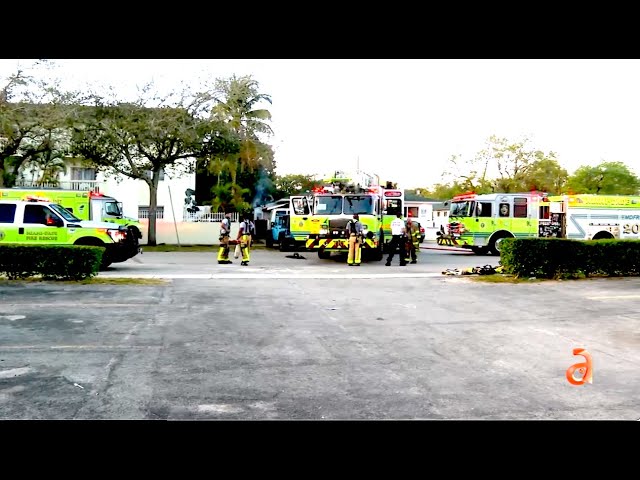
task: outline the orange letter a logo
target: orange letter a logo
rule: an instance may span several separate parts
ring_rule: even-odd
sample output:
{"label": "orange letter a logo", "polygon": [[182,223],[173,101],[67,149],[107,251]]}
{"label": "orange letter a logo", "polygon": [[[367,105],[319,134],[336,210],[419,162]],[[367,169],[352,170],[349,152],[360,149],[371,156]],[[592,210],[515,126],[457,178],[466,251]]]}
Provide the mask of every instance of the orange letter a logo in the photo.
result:
{"label": "orange letter a logo", "polygon": [[[582,385],[585,383],[592,383],[592,378],[593,374],[592,369],[592,362],[591,355],[582,348],[575,348],[573,351],[573,355],[579,355],[585,358],[586,362],[582,363],[577,363],[569,367],[566,372],[566,377],[569,382],[574,385]],[[576,379],[574,376],[576,369],[582,375],[580,379]]]}

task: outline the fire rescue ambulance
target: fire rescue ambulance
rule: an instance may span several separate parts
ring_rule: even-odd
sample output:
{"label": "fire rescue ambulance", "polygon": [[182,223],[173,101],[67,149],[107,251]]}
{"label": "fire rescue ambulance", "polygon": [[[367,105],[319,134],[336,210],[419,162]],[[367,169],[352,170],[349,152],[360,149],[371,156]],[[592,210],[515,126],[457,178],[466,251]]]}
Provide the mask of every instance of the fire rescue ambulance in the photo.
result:
{"label": "fire rescue ambulance", "polygon": [[306,250],[317,251],[319,258],[328,258],[332,252],[348,253],[348,238],[346,226],[354,214],[358,214],[363,227],[364,238],[361,245],[363,258],[381,261],[386,251],[386,247],[391,238],[391,222],[403,209],[404,192],[388,183],[385,188],[373,182],[373,177],[366,175],[357,182],[351,177],[336,172],[334,176],[324,180],[324,186],[316,188],[309,196],[291,196],[291,210],[290,225],[291,235],[298,241],[304,241]]}
{"label": "fire rescue ambulance", "polygon": [[133,238],[130,230],[124,226],[109,222],[101,222],[82,220],[73,215],[69,210],[55,203],[32,199],[28,201],[0,199],[0,244],[41,245],[78,245],[99,246],[105,249],[102,260],[101,268],[105,268],[112,263],[123,262],[139,254],[138,240]]}
{"label": "fire rescue ambulance", "polygon": [[0,200],[20,200],[24,201],[37,200],[58,204],[70,211],[73,215],[81,220],[113,223],[127,227],[131,232],[133,238],[137,241],[142,238],[141,224],[135,219],[123,216],[122,212],[121,203],[114,198],[94,191],[54,189],[55,188],[43,189],[5,188],[0,190]]}
{"label": "fire rescue ambulance", "polygon": [[465,194],[454,197],[450,203],[448,234],[440,238],[452,245],[469,249],[480,254],[489,253],[499,255],[501,241],[506,238],[551,237],[586,240],[611,239],[640,239],[640,196],[580,194],[568,194],[552,196],[537,192],[522,193]]}

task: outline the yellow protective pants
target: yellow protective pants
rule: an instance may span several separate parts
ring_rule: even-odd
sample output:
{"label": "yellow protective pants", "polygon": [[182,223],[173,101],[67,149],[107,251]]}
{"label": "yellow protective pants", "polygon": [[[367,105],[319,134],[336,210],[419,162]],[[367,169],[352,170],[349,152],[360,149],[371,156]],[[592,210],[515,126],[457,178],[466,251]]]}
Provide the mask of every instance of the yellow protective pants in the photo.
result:
{"label": "yellow protective pants", "polygon": [[229,236],[225,235],[220,237],[220,246],[217,258],[218,262],[224,262],[229,261]]}
{"label": "yellow protective pants", "polygon": [[240,247],[242,255],[242,264],[247,265],[250,260],[250,253],[251,235],[242,235],[240,241]]}
{"label": "yellow protective pants", "polygon": [[356,234],[351,234],[349,238],[349,247],[347,261],[348,265],[359,265],[361,262],[361,245],[358,238]]}
{"label": "yellow protective pants", "polygon": [[417,242],[414,241],[412,242],[407,241],[406,246],[406,250],[405,261],[417,261],[417,253],[419,249],[419,241]]}

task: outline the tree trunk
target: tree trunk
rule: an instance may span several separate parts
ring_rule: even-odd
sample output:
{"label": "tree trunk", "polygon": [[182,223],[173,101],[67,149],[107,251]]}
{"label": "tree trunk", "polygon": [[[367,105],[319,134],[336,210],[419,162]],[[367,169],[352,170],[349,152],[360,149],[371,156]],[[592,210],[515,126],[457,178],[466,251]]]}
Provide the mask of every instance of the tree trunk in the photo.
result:
{"label": "tree trunk", "polygon": [[160,170],[154,169],[151,181],[147,183],[149,187],[149,206],[148,239],[147,245],[152,246],[156,246],[156,221],[157,199],[157,193],[160,175]]}

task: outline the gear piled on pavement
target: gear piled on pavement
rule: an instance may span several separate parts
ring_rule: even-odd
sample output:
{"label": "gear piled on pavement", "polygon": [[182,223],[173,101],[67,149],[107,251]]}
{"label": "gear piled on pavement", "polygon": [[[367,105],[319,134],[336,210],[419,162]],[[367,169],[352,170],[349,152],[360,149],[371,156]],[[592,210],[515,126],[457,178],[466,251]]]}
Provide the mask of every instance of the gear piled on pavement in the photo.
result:
{"label": "gear piled on pavement", "polygon": [[305,257],[296,252],[295,252],[291,255],[287,255],[286,258],[301,259],[306,259]]}
{"label": "gear piled on pavement", "polygon": [[494,267],[490,265],[483,265],[485,266],[480,266],[463,269],[447,269],[441,272],[446,275],[484,275],[499,274],[504,273],[504,267],[501,265]]}

